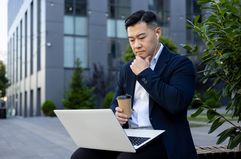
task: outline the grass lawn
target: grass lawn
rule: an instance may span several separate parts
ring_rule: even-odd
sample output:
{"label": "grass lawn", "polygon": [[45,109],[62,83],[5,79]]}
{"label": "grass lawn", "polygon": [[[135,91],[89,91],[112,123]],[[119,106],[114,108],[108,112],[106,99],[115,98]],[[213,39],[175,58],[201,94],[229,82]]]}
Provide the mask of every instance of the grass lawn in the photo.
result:
{"label": "grass lawn", "polygon": [[191,128],[196,127],[202,127],[206,125],[204,124],[193,123],[189,123],[189,124]]}

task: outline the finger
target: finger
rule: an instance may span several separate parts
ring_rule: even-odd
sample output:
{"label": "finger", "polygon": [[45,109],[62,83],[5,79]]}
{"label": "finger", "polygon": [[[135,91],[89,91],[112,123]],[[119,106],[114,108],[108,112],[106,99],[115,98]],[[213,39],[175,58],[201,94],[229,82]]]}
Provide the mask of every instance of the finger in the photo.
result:
{"label": "finger", "polygon": [[135,59],[134,59],[131,64],[134,65],[135,64],[137,60]]}
{"label": "finger", "polygon": [[121,112],[116,112],[115,114],[117,118],[120,118],[126,121],[127,119],[128,121],[128,119],[127,115]]}
{"label": "finger", "polygon": [[132,65],[130,65],[131,70],[133,71],[134,66]]}
{"label": "finger", "polygon": [[124,110],[119,107],[117,107],[115,108],[116,112],[122,113],[123,111]]}
{"label": "finger", "polygon": [[130,65],[130,67],[132,67],[134,63],[133,61]]}
{"label": "finger", "polygon": [[147,56],[145,59],[145,61],[149,64],[151,60],[151,56]]}
{"label": "finger", "polygon": [[128,120],[127,115],[126,115],[121,112],[116,111],[115,115],[120,124],[125,124]]}
{"label": "finger", "polygon": [[116,111],[115,115],[118,117],[126,119],[128,119],[127,115],[122,112]]}
{"label": "finger", "polygon": [[126,119],[117,117],[117,121],[118,120],[120,124],[124,124],[129,120]]}

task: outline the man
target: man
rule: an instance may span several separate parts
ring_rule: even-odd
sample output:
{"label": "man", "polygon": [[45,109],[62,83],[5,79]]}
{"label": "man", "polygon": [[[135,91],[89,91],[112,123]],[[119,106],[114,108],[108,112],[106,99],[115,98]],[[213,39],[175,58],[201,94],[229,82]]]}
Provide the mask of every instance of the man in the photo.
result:
{"label": "man", "polygon": [[[123,127],[149,129],[162,129],[166,131],[153,141],[135,153],[124,153],[97,150],[83,149],[78,149],[72,156],[74,159],[87,157],[92,158],[106,158],[106,157],[122,159],[143,159],[147,158],[170,159],[195,159],[197,158],[195,149],[191,135],[189,125],[186,117],[187,115],[187,109],[192,99],[194,93],[195,75],[192,62],[185,57],[172,53],[158,41],[161,34],[161,30],[157,22],[157,16],[153,13],[149,11],[144,11],[140,10],[129,16],[125,21],[125,25],[128,35],[129,42],[135,56],[135,59],[124,65],[120,71],[116,92],[111,107],[115,114],[118,121]],[[130,119],[124,114],[122,109],[117,106],[116,96],[130,94],[133,98],[132,107],[133,111]]]}

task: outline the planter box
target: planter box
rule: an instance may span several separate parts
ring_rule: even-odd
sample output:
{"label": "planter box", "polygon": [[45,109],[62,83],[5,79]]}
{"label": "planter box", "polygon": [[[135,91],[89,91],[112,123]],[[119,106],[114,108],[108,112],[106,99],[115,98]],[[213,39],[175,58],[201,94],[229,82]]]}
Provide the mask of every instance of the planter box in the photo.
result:
{"label": "planter box", "polygon": [[241,159],[241,151],[234,149],[233,150],[227,149],[225,145],[221,145],[223,146],[202,146],[196,147],[196,148],[198,155],[198,159]]}

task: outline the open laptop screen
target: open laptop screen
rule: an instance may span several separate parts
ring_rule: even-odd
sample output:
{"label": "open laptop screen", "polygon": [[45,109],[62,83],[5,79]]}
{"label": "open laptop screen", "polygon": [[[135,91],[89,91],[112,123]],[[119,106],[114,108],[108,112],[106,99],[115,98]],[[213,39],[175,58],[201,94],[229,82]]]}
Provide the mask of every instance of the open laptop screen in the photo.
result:
{"label": "open laptop screen", "polygon": [[96,149],[117,151],[128,152],[135,152],[135,149],[141,146],[142,144],[137,145],[133,146],[128,138],[127,134],[134,137],[137,136],[136,134],[140,135],[140,137],[155,137],[162,133],[162,130],[140,130],[136,129],[134,130],[128,129],[124,130],[116,119],[114,114],[111,109],[79,109],[77,110],[54,110],[58,118],[61,122],[74,141],[79,147]]}

